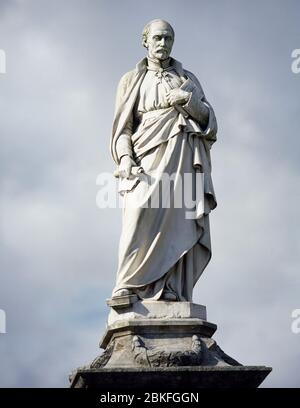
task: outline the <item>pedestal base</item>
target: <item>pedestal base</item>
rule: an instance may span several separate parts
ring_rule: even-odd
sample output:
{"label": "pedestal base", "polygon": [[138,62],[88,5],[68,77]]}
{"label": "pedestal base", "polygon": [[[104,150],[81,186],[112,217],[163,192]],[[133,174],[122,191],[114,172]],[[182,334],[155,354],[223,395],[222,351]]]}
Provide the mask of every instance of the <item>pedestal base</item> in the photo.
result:
{"label": "pedestal base", "polygon": [[193,304],[189,302],[145,302],[138,301],[128,307],[123,306],[111,311],[107,328],[99,346],[105,351],[87,367],[78,369],[70,378],[71,387],[98,388],[113,390],[125,389],[129,386],[131,390],[146,390],[153,389],[172,390],[185,389],[196,390],[201,388],[214,387],[223,388],[236,387],[257,388],[272,369],[271,368],[254,366],[245,367],[229,356],[220,348],[212,337],[217,328],[215,324],[206,321],[206,310],[204,306]]}
{"label": "pedestal base", "polygon": [[271,371],[271,368],[262,366],[217,367],[210,367],[203,366],[199,367],[182,367],[150,368],[142,368],[138,369],[128,368],[119,369],[115,368],[85,369],[79,369],[73,378],[71,388],[96,388],[100,390],[119,392],[127,390],[134,391],[161,391],[168,392],[189,391],[196,392],[205,388],[257,388]]}

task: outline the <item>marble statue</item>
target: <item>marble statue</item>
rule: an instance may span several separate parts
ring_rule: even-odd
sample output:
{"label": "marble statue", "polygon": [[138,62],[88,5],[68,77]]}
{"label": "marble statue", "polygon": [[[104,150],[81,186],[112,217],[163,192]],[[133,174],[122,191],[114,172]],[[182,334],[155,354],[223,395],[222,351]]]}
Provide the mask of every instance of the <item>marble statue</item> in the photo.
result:
{"label": "marble statue", "polygon": [[[211,248],[209,224],[209,213],[217,206],[211,176],[211,165],[210,150],[216,140],[217,124],[213,109],[207,100],[200,84],[195,75],[183,68],[181,63],[170,56],[174,40],[174,30],[168,22],[159,19],[152,21],[145,26],[142,37],[143,46],[147,49],[147,56],[137,64],[135,69],[125,74],[121,79],[117,91],[115,116],[110,147],[112,156],[118,167],[117,174],[120,181],[120,191],[124,198],[123,223],[119,249],[119,262],[116,285],[111,298],[122,296],[135,295],[141,300],[192,301],[193,288],[211,258]],[[175,196],[188,193],[182,186],[186,174],[191,175],[189,193],[194,196],[197,186],[202,192],[195,201],[193,217],[187,217],[188,209],[183,196],[181,207],[172,205]],[[161,182],[165,175],[172,175],[170,198],[171,205],[167,206],[160,205],[156,206],[147,205],[155,195],[159,194]]]}
{"label": "marble statue", "polygon": [[105,331],[99,344],[103,351],[88,366],[80,367],[70,375],[71,388],[92,388],[117,392],[121,390],[174,392],[199,391],[204,388],[257,388],[273,369],[263,366],[245,366],[225,353],[213,338],[217,325],[207,320],[206,306],[192,302],[193,288],[207,265],[211,257],[209,214],[217,206],[211,176],[210,149],[216,140],[217,126],[214,111],[205,96],[198,79],[170,55],[174,40],[174,32],[170,24],[162,20],[153,20],[145,26],[143,33],[143,44],[149,53],[134,69],[123,76],[118,87],[115,117],[111,142],[111,153],[118,167],[114,174],[119,180],[119,192],[124,197],[123,226],[119,249],[119,261],[116,285],[107,304],[110,308]]}

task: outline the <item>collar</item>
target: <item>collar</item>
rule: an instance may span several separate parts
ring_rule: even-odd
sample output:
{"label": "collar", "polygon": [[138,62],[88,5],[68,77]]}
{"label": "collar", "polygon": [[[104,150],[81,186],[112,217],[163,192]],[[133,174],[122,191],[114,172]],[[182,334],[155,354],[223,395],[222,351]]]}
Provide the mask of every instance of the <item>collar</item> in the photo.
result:
{"label": "collar", "polygon": [[147,57],[147,68],[151,70],[157,71],[161,71],[173,68],[173,64],[171,64],[171,58],[166,59],[168,60],[161,61],[153,59],[149,57]]}
{"label": "collar", "polygon": [[[169,63],[169,64],[173,66],[176,71],[179,75],[180,77],[184,77],[184,71],[181,63],[173,58],[171,56]],[[148,58],[146,57],[145,56],[136,66],[136,71],[139,72],[146,71],[147,69]]]}

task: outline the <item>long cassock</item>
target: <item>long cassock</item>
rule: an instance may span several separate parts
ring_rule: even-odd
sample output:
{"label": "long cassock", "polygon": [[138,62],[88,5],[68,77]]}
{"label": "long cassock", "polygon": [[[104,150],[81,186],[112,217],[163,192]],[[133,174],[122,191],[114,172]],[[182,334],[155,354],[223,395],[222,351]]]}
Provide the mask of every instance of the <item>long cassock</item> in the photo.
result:
{"label": "long cassock", "polygon": [[[128,153],[145,172],[120,181],[120,191],[124,196],[123,225],[119,248],[119,262],[116,285],[113,291],[113,295],[120,289],[130,289],[142,299],[159,299],[164,291],[175,293],[178,301],[191,301],[193,288],[211,258],[211,248],[209,224],[209,212],[217,206],[211,176],[210,148],[216,140],[217,124],[213,109],[206,99],[199,81],[192,73],[183,69],[181,64],[172,58],[167,66],[162,68],[146,57],[131,71],[123,76],[118,87],[115,117],[111,141],[111,152],[114,160],[118,165],[122,156]],[[180,107],[172,107],[167,103],[166,93],[175,87],[191,92],[188,102]],[[163,203],[161,199],[157,200],[166,175],[172,176],[169,204]],[[204,104],[209,110],[209,119],[205,129],[200,124]],[[181,197],[181,205],[174,205],[174,201]],[[194,197],[192,201],[188,199],[187,195]],[[185,175],[190,175],[185,184]]]}

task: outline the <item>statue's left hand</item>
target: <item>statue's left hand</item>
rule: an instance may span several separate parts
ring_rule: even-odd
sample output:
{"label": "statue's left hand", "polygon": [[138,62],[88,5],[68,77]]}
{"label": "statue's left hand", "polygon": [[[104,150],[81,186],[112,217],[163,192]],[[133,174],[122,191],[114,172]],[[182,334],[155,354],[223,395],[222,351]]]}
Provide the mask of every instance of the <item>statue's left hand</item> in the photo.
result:
{"label": "statue's left hand", "polygon": [[188,102],[188,101],[190,97],[190,92],[185,91],[179,88],[177,88],[169,91],[166,96],[167,98],[167,100],[170,105],[171,106],[178,105],[182,105]]}

